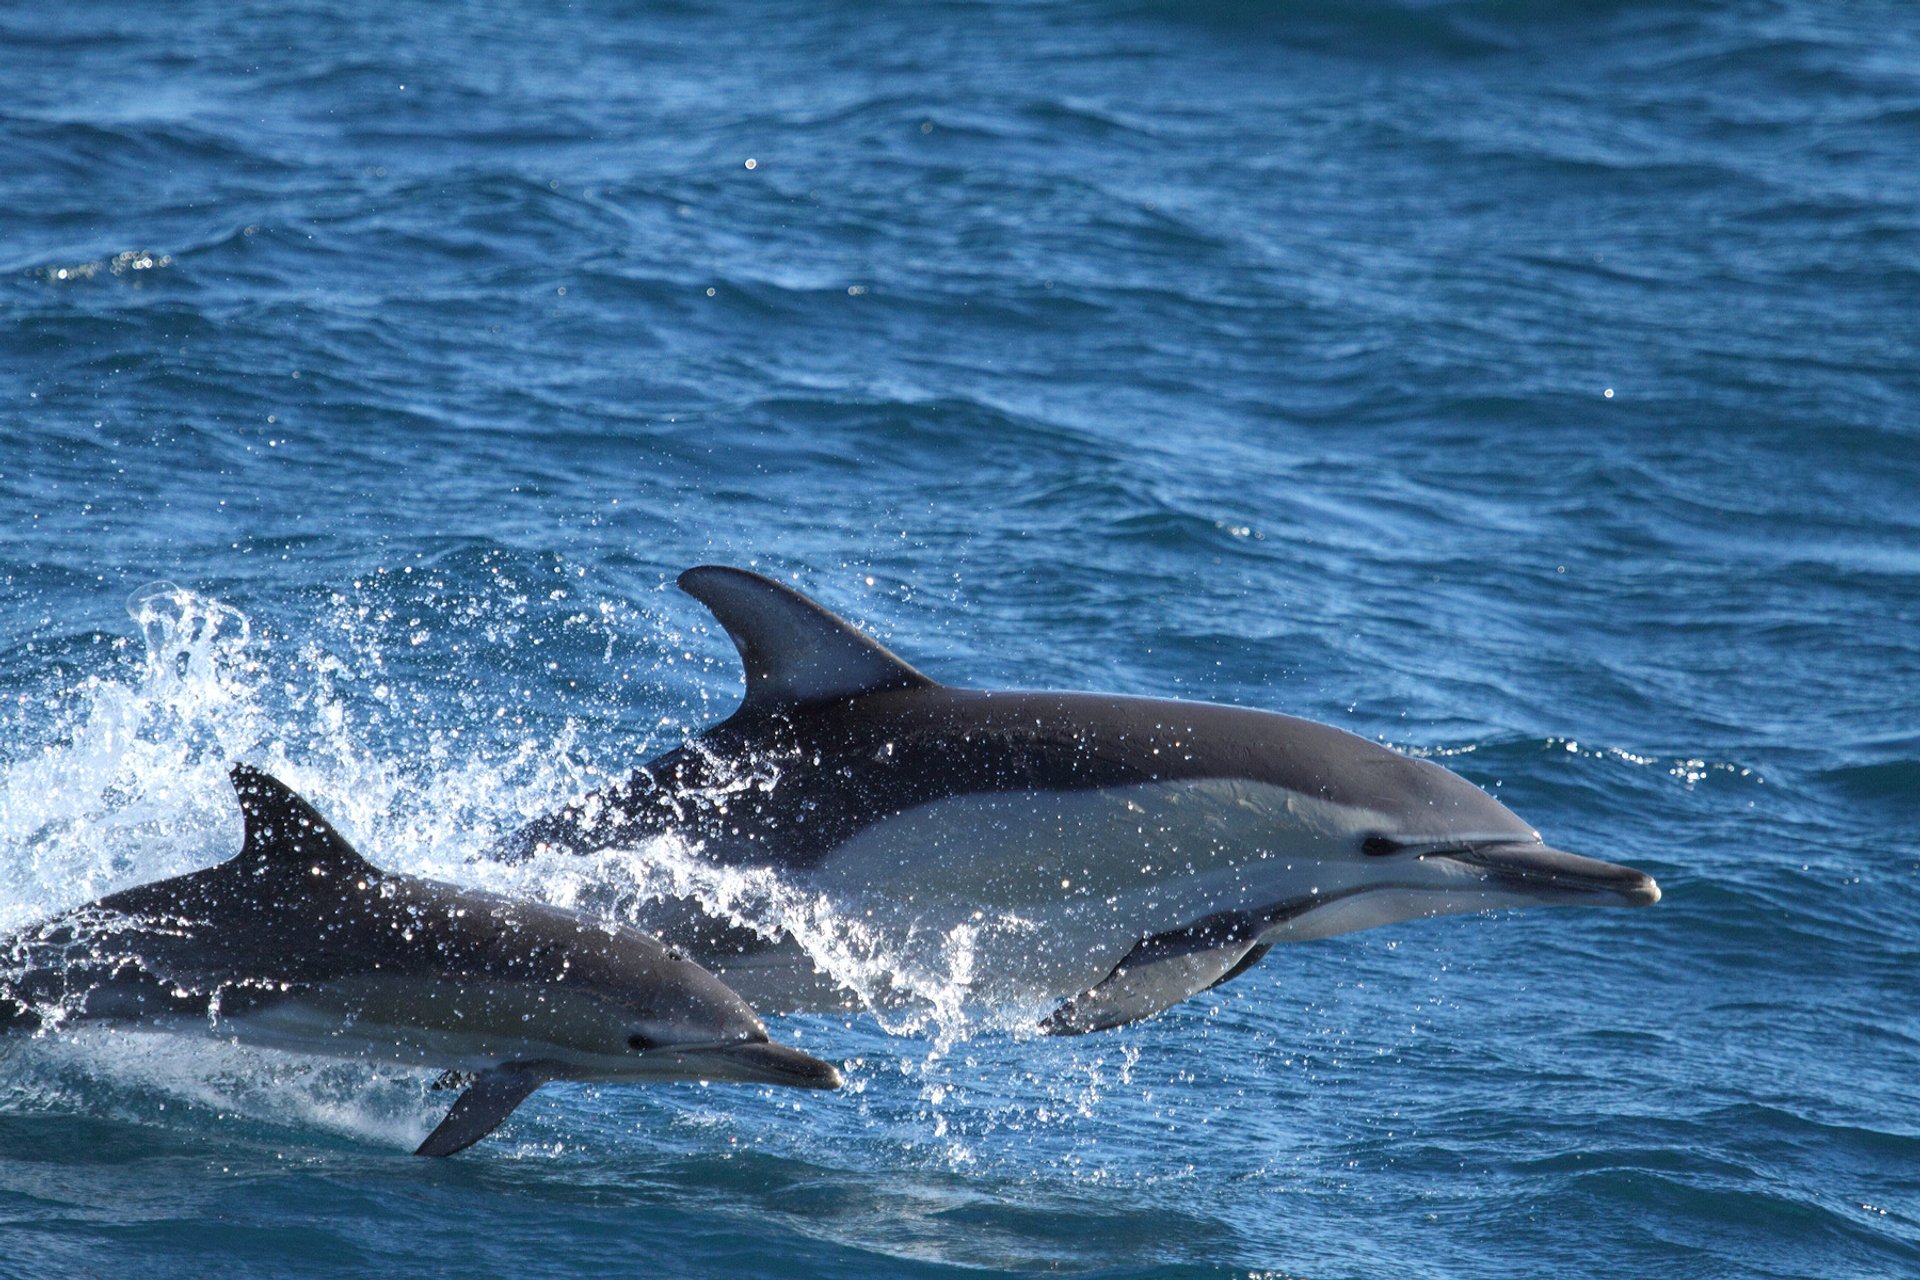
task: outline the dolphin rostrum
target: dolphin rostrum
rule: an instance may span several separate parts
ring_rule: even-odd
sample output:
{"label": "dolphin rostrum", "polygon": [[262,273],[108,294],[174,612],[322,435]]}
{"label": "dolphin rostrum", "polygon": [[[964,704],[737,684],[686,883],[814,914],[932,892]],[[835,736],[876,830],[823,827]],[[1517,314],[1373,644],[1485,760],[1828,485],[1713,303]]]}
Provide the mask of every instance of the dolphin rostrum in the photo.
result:
{"label": "dolphin rostrum", "polygon": [[[706,565],[680,575],[679,585],[708,607],[733,639],[746,667],[745,699],[731,718],[638,768],[628,779],[530,824],[496,848],[506,858],[602,850],[669,833],[685,838],[710,865],[767,868],[832,901],[848,917],[909,938],[951,940],[972,921],[1009,922],[996,938],[966,934],[973,983],[1050,1008],[1041,1028],[1058,1034],[1099,1030],[1147,1016],[1242,973],[1273,946],[1434,915],[1530,905],[1651,905],[1661,892],[1643,872],[1558,851],[1490,795],[1450,771],[1322,723],[1214,704],[1081,693],[976,690],[939,685],[823,607],[782,584],[745,570]],[[762,1007],[806,1008],[846,1002],[790,937],[762,923],[705,919],[691,900],[642,903],[635,918],[680,944]]]}
{"label": "dolphin rostrum", "polygon": [[204,1032],[272,1048],[440,1067],[474,1079],[416,1154],[447,1156],[486,1136],[544,1081],[725,1079],[819,1088],[838,1086],[836,1068],[770,1040],[762,1023],[741,997],[701,967],[635,928],[378,869],[364,859],[303,799],[267,773],[237,764],[230,771],[244,817],[244,845],[237,856],[214,867],[106,896],[0,941],[0,1026],[32,1028],[93,1019]]}

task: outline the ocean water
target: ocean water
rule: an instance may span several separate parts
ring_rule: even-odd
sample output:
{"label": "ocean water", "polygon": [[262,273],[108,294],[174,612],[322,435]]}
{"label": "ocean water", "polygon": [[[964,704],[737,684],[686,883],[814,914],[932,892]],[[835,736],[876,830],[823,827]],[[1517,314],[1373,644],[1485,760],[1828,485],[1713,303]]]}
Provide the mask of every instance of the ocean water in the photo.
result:
{"label": "ocean water", "polygon": [[239,833],[223,767],[237,757],[283,772],[383,865],[567,902],[581,883],[489,865],[488,840],[727,714],[741,687],[731,646],[671,577],[711,560],[786,575],[945,681],[1207,698],[1310,716],[1439,760],[1497,794],[1559,845],[1648,869],[1667,893],[1651,911],[1510,913],[1419,922],[1276,951],[1242,979],[1142,1024],[1077,1040],[1044,1039],[948,999],[963,955],[902,1013],[773,1018],[774,1034],[845,1065],[838,1095],[715,1086],[544,1088],[490,1141],[443,1163],[408,1155],[444,1103],[420,1073],[99,1031],[0,1045],[0,1275],[822,1275],[1909,1277],[1920,1273],[1920,25],[1899,5],[1459,0],[909,5],[81,3],[0,11],[0,928],[227,856]]}

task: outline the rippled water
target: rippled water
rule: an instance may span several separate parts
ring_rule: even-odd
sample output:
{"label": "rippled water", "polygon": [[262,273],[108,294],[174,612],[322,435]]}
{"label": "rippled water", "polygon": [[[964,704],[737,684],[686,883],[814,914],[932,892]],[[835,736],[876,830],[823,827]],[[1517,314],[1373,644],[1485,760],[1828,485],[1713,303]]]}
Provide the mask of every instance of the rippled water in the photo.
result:
{"label": "rippled water", "polygon": [[1897,7],[1398,3],[827,6],[363,6],[322,4],[42,5],[0,15],[0,928],[226,855],[239,833],[222,769],[234,757],[279,769],[386,866],[566,900],[580,885],[474,860],[490,838],[728,712],[740,686],[732,649],[670,578],[702,560],[787,573],[942,680],[1205,697],[1308,715],[1442,759],[1568,847],[1647,868],[1668,895],[1653,911],[1456,917],[1279,950],[1243,979],[1147,1023],[1075,1041],[1034,1038],[930,1000],[918,1015],[776,1018],[775,1034],[847,1066],[838,1096],[694,1086],[543,1089],[496,1138],[446,1163],[408,1156],[442,1100],[404,1071],[102,1032],[0,1046],[0,1274],[531,1273],[930,1275],[1044,1269],[1117,1275],[1915,1275],[1920,1263],[1920,369],[1920,31]]}

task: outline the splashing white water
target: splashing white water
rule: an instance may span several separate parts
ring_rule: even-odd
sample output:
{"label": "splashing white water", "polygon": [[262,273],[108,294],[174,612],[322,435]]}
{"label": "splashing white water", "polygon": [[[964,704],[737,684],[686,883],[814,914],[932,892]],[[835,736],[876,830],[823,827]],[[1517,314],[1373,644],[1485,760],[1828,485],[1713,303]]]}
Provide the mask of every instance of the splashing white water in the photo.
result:
{"label": "splashing white water", "polygon": [[469,869],[468,878],[510,896],[536,896],[559,906],[607,913],[645,928],[658,922],[660,904],[696,903],[706,916],[754,933],[772,943],[789,936],[803,955],[784,949],[800,967],[793,980],[807,985],[818,980],[811,968],[840,990],[838,1004],[867,1011],[893,1036],[932,1035],[935,1053],[985,1029],[1031,1029],[1038,1011],[1025,1005],[982,1006],[974,1002],[976,946],[982,934],[994,931],[1027,935],[1033,925],[1014,915],[957,924],[924,937],[886,933],[848,907],[764,867],[727,867],[710,862],[685,842],[669,836],[652,839],[634,848],[611,848],[589,856],[549,852],[520,864],[481,863]]}
{"label": "splashing white water", "polygon": [[0,932],[124,885],[186,870],[239,831],[238,813],[224,796],[224,760],[256,748],[265,729],[255,690],[261,666],[249,648],[253,630],[240,612],[164,582],[136,591],[127,606],[147,645],[130,679],[124,670],[85,675],[67,701],[65,714],[47,727],[49,742],[0,768],[0,847],[7,853],[0,883]]}

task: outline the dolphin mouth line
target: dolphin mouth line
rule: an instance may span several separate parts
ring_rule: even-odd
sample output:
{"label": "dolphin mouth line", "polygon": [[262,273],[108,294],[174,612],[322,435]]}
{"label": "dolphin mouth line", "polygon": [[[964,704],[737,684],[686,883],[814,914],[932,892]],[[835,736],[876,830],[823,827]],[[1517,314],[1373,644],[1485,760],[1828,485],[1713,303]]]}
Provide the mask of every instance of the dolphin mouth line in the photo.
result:
{"label": "dolphin mouth line", "polygon": [[785,1045],[769,1041],[728,1041],[704,1044],[667,1046],[655,1051],[659,1055],[694,1064],[704,1061],[722,1064],[743,1079],[756,1082],[802,1088],[838,1089],[843,1081],[836,1066]]}
{"label": "dolphin mouth line", "polygon": [[1478,871],[1485,880],[1526,892],[1562,894],[1607,899],[1625,906],[1647,906],[1658,902],[1662,895],[1656,880],[1644,873],[1628,867],[1565,852],[1540,843],[1481,843],[1423,854],[1421,858],[1444,859]]}

